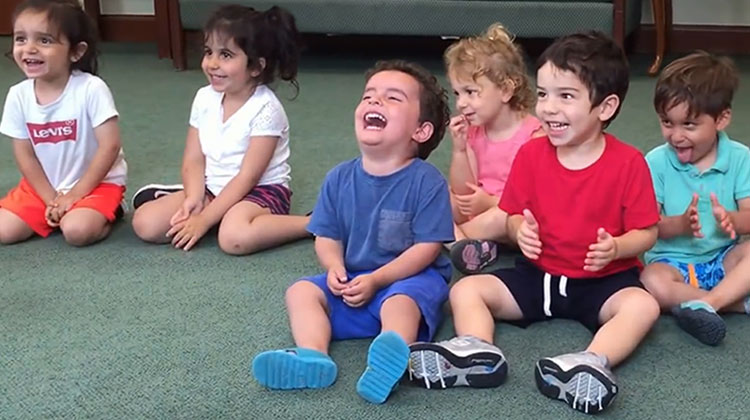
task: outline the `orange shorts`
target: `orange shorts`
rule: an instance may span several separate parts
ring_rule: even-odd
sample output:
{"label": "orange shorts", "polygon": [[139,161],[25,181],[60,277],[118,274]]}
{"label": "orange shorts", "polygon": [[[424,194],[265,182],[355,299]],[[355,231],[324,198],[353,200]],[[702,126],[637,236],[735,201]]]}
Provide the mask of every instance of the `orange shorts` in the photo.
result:
{"label": "orange shorts", "polygon": [[[23,177],[18,186],[10,190],[7,195],[0,200],[0,207],[13,213],[23,220],[34,232],[43,237],[47,236],[56,229],[48,225],[45,216],[46,204]],[[125,192],[125,186],[108,183],[101,183],[86,196],[74,204],[70,209],[81,208],[90,208],[99,212],[111,223],[115,220]]]}

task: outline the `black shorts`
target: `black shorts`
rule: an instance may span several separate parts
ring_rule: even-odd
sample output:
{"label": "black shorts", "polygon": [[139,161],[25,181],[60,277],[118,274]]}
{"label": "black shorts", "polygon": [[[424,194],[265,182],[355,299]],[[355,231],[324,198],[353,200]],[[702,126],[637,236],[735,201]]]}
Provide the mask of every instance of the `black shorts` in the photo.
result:
{"label": "black shorts", "polygon": [[623,289],[630,287],[644,288],[639,279],[639,271],[637,267],[599,278],[571,278],[549,275],[525,258],[518,257],[514,268],[504,268],[491,273],[496,276],[507,286],[523,314],[523,320],[511,322],[523,327],[535,322],[556,318],[561,318],[577,320],[594,332],[599,328],[599,314],[602,306],[611,296]]}

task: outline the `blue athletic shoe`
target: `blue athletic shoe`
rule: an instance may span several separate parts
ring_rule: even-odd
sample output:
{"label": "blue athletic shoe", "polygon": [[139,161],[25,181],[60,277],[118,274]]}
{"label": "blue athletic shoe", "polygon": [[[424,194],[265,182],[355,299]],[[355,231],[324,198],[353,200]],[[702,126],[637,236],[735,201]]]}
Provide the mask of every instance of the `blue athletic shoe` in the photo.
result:
{"label": "blue athletic shoe", "polygon": [[716,313],[715,309],[705,302],[697,300],[684,302],[673,308],[672,312],[676,319],[679,327],[687,332],[706,345],[717,346],[724,338],[726,334],[726,326],[724,320]]}
{"label": "blue athletic shoe", "polygon": [[328,355],[311,349],[301,348],[292,348],[294,349],[277,350],[262,352],[255,357],[252,362],[252,372],[256,380],[262,385],[271,389],[287,389],[324,388],[333,384],[337,376],[337,367],[335,363]]}
{"label": "blue athletic shoe", "polygon": [[410,352],[408,345],[399,335],[391,331],[387,331],[377,336],[371,344],[368,353],[367,367],[357,383],[357,391],[360,396],[371,403],[380,404],[386,400],[406,371]]}

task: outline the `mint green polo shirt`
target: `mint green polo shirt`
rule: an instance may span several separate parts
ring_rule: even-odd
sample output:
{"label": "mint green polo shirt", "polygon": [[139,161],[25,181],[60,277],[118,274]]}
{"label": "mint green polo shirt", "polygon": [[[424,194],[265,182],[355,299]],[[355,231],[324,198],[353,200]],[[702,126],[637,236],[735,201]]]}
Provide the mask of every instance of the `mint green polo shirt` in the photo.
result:
{"label": "mint green polo shirt", "polygon": [[644,255],[647,264],[664,257],[685,263],[701,263],[713,260],[721,250],[735,241],[721,231],[712,213],[710,194],[715,192],[719,202],[728,211],[738,211],[737,201],[750,196],[750,148],[729,138],[725,132],[718,132],[717,160],[712,167],[701,172],[692,164],[684,164],[679,161],[673,148],[667,144],[663,144],[653,149],[645,156],[650,169],[657,201],[664,216],[675,216],[684,214],[695,192],[699,195],[698,207],[699,217],[704,237],[682,236],[666,239],[658,239],[656,245]]}

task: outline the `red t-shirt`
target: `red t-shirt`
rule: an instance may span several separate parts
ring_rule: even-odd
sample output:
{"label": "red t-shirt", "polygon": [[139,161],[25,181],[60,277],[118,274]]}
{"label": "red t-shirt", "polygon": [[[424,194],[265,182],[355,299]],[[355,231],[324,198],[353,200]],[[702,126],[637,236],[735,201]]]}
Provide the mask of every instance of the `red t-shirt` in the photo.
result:
{"label": "red t-shirt", "polygon": [[589,246],[597,241],[597,229],[602,227],[615,237],[634,229],[642,229],[655,225],[659,220],[659,214],[649,170],[643,155],[635,148],[620,141],[611,135],[605,134],[605,149],[601,157],[589,167],[579,170],[566,169],[558,160],[555,147],[550,143],[548,137],[533,139],[521,147],[513,164],[499,207],[510,215],[520,214],[528,208],[537,219],[542,249],[539,259],[533,262],[547,273],[575,278],[601,277],[641,265],[637,257],[615,260],[598,272],[583,271],[585,257]]}

